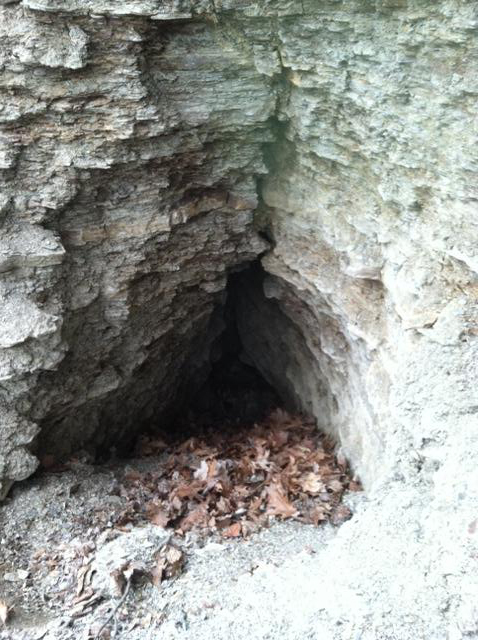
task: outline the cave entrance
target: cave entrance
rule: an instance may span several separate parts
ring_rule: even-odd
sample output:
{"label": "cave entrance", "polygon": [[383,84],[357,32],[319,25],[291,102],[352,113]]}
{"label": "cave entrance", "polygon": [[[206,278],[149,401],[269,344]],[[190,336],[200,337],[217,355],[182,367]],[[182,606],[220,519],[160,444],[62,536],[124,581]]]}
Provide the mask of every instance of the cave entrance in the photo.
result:
{"label": "cave entrance", "polygon": [[229,428],[236,426],[252,425],[263,420],[277,408],[285,408],[284,399],[257,368],[244,346],[238,324],[239,306],[245,288],[261,289],[264,273],[259,262],[254,262],[246,268],[229,275],[226,292],[226,298],[223,310],[223,330],[211,345],[209,365],[209,373],[205,381],[198,390],[192,393],[187,404],[187,410],[178,414],[172,425],[175,435],[183,435],[189,432],[202,431],[206,428],[214,429]]}
{"label": "cave entrance", "polygon": [[[325,398],[322,387],[309,385],[313,377],[305,368],[314,362],[302,332],[281,307],[275,294],[280,294],[280,283],[274,282],[257,261],[230,274],[225,292],[218,300],[205,331],[198,337],[183,361],[177,379],[182,381],[171,414],[155,413],[143,423],[144,428],[123,448],[105,449],[103,460],[96,459],[97,466],[107,465],[116,479],[112,490],[119,506],[108,513],[108,520],[121,530],[150,523],[168,529],[181,539],[189,532],[202,536],[212,535],[228,538],[244,538],[279,519],[315,525],[327,522],[338,525],[350,518],[351,512],[342,502],[344,491],[360,488],[351,478],[346,460],[336,453],[335,442],[316,426],[316,408],[300,402],[299,390]],[[156,358],[149,373],[162,363]]]}
{"label": "cave entrance", "polygon": [[[345,458],[336,455],[335,442],[319,430],[315,419],[299,411],[291,396],[281,392],[274,383],[285,377],[294,354],[287,350],[287,340],[292,339],[292,351],[299,339],[275,300],[268,299],[265,292],[266,276],[259,262],[253,263],[245,269],[230,274],[223,306],[217,308],[222,317],[221,331],[217,327],[217,317],[210,324],[216,338],[211,341],[206,369],[199,367],[201,379],[188,385],[195,390],[185,400],[185,410],[179,411],[165,431],[141,435],[137,452],[141,458],[153,457],[153,472],[145,476],[134,474],[124,482],[124,492],[135,505],[148,494],[147,506],[133,514],[172,529],[181,536],[190,531],[203,535],[217,535],[228,538],[245,537],[271,524],[273,519],[292,520],[316,526],[328,521],[338,525],[350,517],[350,510],[341,502],[344,491],[353,487]],[[273,372],[270,376],[263,375],[261,369]]]}

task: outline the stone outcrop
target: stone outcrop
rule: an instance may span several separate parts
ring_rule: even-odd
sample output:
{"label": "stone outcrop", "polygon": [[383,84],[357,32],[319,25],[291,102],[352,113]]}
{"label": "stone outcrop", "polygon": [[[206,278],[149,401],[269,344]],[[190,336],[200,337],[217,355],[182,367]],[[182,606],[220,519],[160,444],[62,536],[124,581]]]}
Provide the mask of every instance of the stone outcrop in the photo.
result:
{"label": "stone outcrop", "polygon": [[[62,454],[81,446],[110,446],[131,437],[153,417],[161,421],[206,374],[210,345],[220,331],[227,275],[263,255],[264,282],[243,280],[239,324],[245,349],[266,378],[335,435],[369,491],[371,503],[340,535],[325,564],[353,571],[366,590],[343,577],[337,581],[350,596],[328,621],[339,638],[478,637],[478,620],[471,596],[476,585],[471,575],[478,500],[476,487],[478,343],[477,175],[478,11],[472,0],[200,0],[0,0],[0,239],[0,478],[4,494],[12,482],[30,476],[37,464],[32,452]],[[345,619],[348,637],[335,629],[335,619]],[[396,611],[387,619],[389,605],[407,612],[406,622]],[[366,569],[356,564],[364,557],[372,558]]]}
{"label": "stone outcrop", "polygon": [[[35,465],[25,446],[43,426],[35,449],[60,455],[87,443],[108,446],[135,432],[154,414],[168,410],[187,383],[198,378],[211,340],[221,327],[219,318],[210,321],[223,296],[228,270],[251,261],[268,247],[253,229],[253,212],[257,204],[256,177],[265,172],[261,145],[270,138],[268,120],[275,108],[275,94],[270,77],[257,72],[255,58],[207,21],[151,21],[144,5],[137,2],[141,17],[116,18],[114,13],[136,13],[113,2],[110,7],[44,3],[21,4],[3,7],[0,25],[3,51],[2,98],[3,217],[0,272],[2,276],[1,362],[3,421],[0,474],[6,483],[29,476]],[[185,18],[172,9],[163,18]]]}

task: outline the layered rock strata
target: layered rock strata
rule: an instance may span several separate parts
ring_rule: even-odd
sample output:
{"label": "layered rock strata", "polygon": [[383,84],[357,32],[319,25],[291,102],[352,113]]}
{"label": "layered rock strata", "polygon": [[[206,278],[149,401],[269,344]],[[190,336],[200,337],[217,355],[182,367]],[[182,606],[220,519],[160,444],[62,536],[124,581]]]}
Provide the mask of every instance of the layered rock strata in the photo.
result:
{"label": "layered rock strata", "polygon": [[[227,275],[264,254],[265,280],[244,281],[238,319],[246,352],[266,378],[336,436],[371,495],[371,505],[343,530],[323,564],[344,569],[337,583],[349,596],[322,615],[332,638],[457,638],[478,636],[478,617],[472,597],[476,584],[469,570],[475,553],[478,347],[477,173],[478,13],[475,1],[461,0],[224,0],[191,2],[178,0],[4,0],[0,2],[0,180],[0,296],[0,478],[4,489],[33,473],[37,463],[31,452],[61,454],[82,445],[109,446],[134,435],[152,416],[161,421],[207,369],[210,344],[219,331]],[[350,567],[356,579],[345,578]]]}
{"label": "layered rock strata", "polygon": [[[157,411],[158,417],[174,403],[183,382],[193,378],[208,355],[208,345],[219,325],[209,326],[214,309],[222,300],[228,270],[256,258],[268,246],[252,229],[252,213],[257,204],[256,177],[265,172],[261,146],[269,138],[268,121],[276,106],[272,79],[257,72],[255,59],[207,21],[152,21],[143,5],[137,4],[143,17],[117,17],[112,8],[77,6],[67,4],[27,6],[23,3],[1,9],[2,73],[2,238],[0,270],[2,274],[1,362],[2,392],[1,476],[6,483],[29,476],[36,464],[25,447],[42,426],[36,449],[60,455],[86,443],[110,445],[135,432]],[[134,11],[114,3],[120,14]],[[182,18],[171,9],[163,18]]]}

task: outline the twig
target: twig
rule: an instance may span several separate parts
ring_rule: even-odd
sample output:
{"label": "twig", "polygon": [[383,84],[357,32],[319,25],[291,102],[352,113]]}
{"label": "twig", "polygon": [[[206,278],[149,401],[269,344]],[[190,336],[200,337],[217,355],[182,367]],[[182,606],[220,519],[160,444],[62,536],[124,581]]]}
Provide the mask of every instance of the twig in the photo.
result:
{"label": "twig", "polygon": [[[121,606],[123,605],[126,599],[130,589],[131,583],[131,577],[127,581],[125,589],[123,594],[121,598],[113,610],[99,630],[96,636],[95,635],[95,640],[101,640],[100,636],[104,629],[105,629],[112,619],[116,619],[116,614]],[[115,631],[117,626],[115,625]]]}

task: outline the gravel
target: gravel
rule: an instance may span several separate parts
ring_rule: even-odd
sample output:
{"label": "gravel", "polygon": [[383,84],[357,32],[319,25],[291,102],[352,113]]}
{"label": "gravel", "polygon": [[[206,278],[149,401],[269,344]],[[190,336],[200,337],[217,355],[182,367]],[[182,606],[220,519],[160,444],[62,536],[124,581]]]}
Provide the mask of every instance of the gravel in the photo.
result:
{"label": "gravel", "polygon": [[[122,509],[122,497],[109,494],[115,491],[122,474],[132,468],[144,471],[153,468],[158,460],[150,459],[130,461],[128,465],[93,466],[85,460],[60,473],[44,473],[16,487],[0,511],[0,524],[2,531],[2,552],[0,570],[0,598],[13,608],[12,616],[0,637],[13,640],[93,638],[118,603],[118,598],[99,589],[100,597],[82,610],[82,603],[75,604],[78,574],[82,566],[89,564],[94,568],[108,564],[107,555],[117,547],[126,548],[132,559],[152,562],[152,549],[142,543],[154,537],[158,547],[170,538],[159,528],[151,534],[151,526],[138,526],[120,533],[112,527],[111,517]],[[278,522],[245,540],[225,540],[217,536],[204,539],[193,533],[173,539],[185,554],[186,564],[180,575],[155,588],[148,580],[136,581],[113,621],[107,627],[104,637],[116,627],[116,636],[141,640],[152,638],[230,637],[232,624],[237,635],[252,638],[273,637],[284,627],[283,613],[291,611],[290,602],[297,611],[297,620],[290,620],[293,629],[302,627],[306,601],[303,596],[304,577],[309,574],[318,554],[335,537],[337,529],[330,525],[315,527],[291,521]],[[350,494],[349,500],[361,501],[361,494]],[[93,587],[98,585],[98,577],[94,572]]]}

